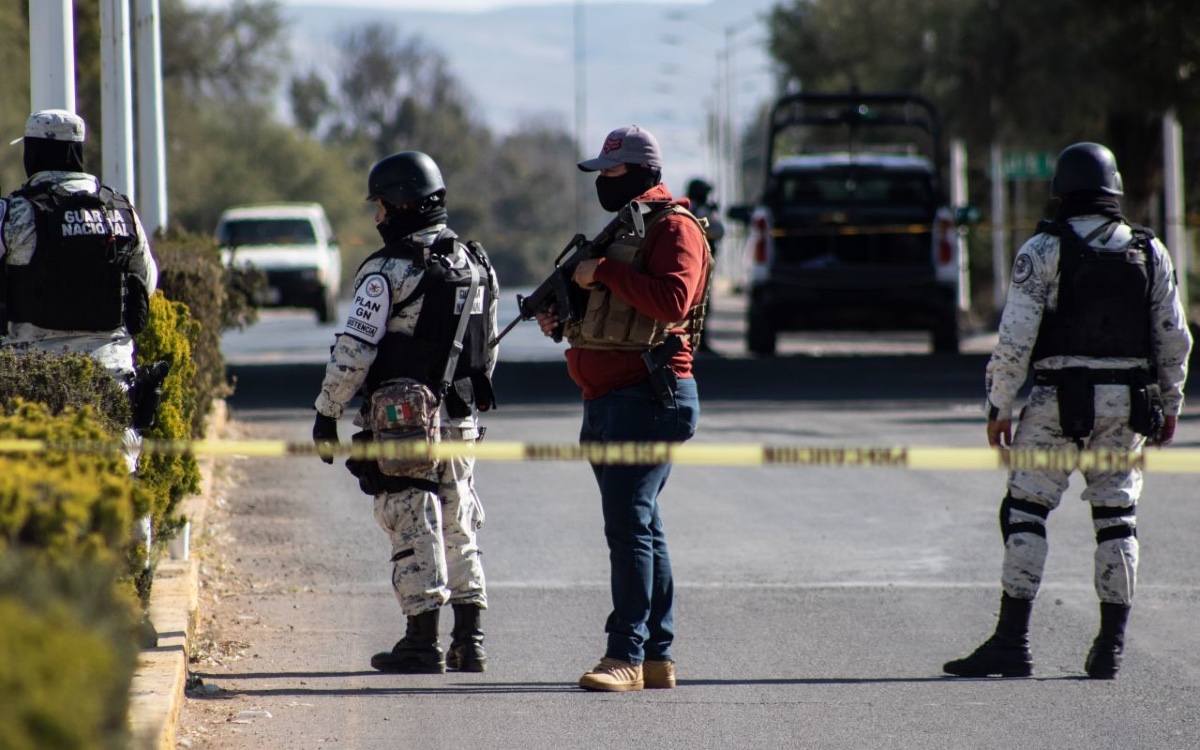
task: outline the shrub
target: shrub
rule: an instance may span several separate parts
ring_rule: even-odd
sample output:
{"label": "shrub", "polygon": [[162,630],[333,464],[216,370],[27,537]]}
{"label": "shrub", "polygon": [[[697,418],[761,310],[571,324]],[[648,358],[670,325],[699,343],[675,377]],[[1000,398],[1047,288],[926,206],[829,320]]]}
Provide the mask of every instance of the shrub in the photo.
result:
{"label": "shrub", "polygon": [[[255,270],[229,270],[221,264],[220,252],[215,239],[205,236],[172,231],[155,239],[152,247],[160,269],[159,288],[167,299],[184,304],[199,327],[192,343],[191,358],[195,365],[192,386],[195,392],[196,408],[191,418],[191,437],[202,437],[213,399],[225,397],[230,393],[225,380],[224,361],[220,349],[220,335],[225,330],[242,327],[256,320],[257,311],[253,304],[254,297],[266,284],[265,273]],[[137,338],[139,350],[144,349],[144,333]],[[141,354],[142,362],[154,361]]]}
{"label": "shrub", "polygon": [[86,354],[76,353],[59,354],[30,350],[19,352],[9,348],[0,348],[0,403],[19,398],[46,404],[51,414],[60,414],[70,409],[78,410],[86,406],[94,406],[98,417],[110,433],[117,436],[131,422],[130,402],[123,390],[106,370]]}
{"label": "shrub", "polygon": [[[162,397],[155,425],[143,431],[143,438],[158,440],[186,440],[194,436],[195,415],[200,409],[197,391],[191,386],[196,382],[198,366],[192,357],[193,343],[199,339],[202,323],[191,316],[185,303],[168,301],[159,291],[151,299],[149,323],[137,339],[138,360],[142,365],[165,360],[171,367],[162,387]],[[187,494],[199,491],[200,472],[195,456],[188,454],[145,453],[139,459],[138,488],[148,494],[155,538],[171,538],[183,521],[175,515],[178,505]]]}
{"label": "shrub", "polygon": [[0,556],[0,697],[0,745],[9,750],[96,748],[115,749],[128,747],[127,716],[131,681],[136,665],[135,626],[138,614],[132,596],[115,586],[116,568],[92,559],[69,568],[10,551]]}
{"label": "shrub", "polygon": [[[134,517],[148,509],[135,507],[133,483],[121,454],[54,450],[33,453],[0,455],[0,552],[17,548],[35,549],[50,559],[66,561],[85,555],[95,558],[112,558],[117,551],[126,551]],[[0,438],[42,440],[57,442],[110,441],[114,438],[95,417],[91,407],[54,416],[46,405],[18,400],[6,403],[0,416]]]}

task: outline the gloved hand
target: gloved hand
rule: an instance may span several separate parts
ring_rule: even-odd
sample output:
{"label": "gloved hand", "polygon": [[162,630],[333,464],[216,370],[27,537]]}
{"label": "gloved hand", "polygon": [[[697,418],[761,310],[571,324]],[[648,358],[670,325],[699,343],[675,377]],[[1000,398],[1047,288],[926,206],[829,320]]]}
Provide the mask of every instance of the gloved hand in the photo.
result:
{"label": "gloved hand", "polygon": [[1170,444],[1173,440],[1177,425],[1177,417],[1172,415],[1166,415],[1163,419],[1163,425],[1155,436],[1154,435],[1149,444],[1160,447]]}
{"label": "gloved hand", "polygon": [[317,447],[318,454],[323,462],[331,465],[333,461],[333,446],[338,445],[337,420],[318,412],[314,422],[312,434],[314,442]]}

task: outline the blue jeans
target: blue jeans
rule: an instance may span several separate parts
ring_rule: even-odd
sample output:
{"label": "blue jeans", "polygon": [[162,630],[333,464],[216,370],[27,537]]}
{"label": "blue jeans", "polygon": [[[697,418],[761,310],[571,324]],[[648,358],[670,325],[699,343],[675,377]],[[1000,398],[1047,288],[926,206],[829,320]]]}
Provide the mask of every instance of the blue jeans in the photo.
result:
{"label": "blue jeans", "polygon": [[[592,465],[601,494],[605,533],[610,553],[612,609],[605,627],[608,639],[605,657],[640,664],[644,659],[668,660],[673,639],[673,579],[665,534],[658,508],[658,497],[669,476],[671,465]],[[694,378],[679,379],[674,406],[664,407],[657,401],[647,380],[585,402],[580,442],[682,442],[694,436],[699,414],[699,398]]]}

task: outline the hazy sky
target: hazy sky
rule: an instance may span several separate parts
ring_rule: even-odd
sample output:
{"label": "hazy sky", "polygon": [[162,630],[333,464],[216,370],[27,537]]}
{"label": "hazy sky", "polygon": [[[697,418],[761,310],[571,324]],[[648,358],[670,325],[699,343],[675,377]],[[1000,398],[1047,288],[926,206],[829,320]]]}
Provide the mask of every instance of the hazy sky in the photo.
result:
{"label": "hazy sky", "polygon": [[[365,7],[392,10],[419,10],[443,12],[476,12],[508,7],[522,7],[548,5],[573,5],[577,0],[277,0],[283,5],[340,6]],[[230,0],[189,0],[190,5],[224,6],[229,4]],[[709,0],[655,0],[663,4],[695,5],[702,4]],[[610,3],[619,2],[636,3],[642,0],[582,0],[585,5],[599,2]]]}

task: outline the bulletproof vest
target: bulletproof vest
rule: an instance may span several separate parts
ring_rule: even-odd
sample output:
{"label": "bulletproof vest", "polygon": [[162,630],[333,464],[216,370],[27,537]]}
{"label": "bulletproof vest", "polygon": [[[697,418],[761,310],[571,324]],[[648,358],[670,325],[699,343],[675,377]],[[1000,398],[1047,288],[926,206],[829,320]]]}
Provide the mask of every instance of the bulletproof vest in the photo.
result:
{"label": "bulletproof vest", "polygon": [[1090,246],[1065,222],[1041,222],[1037,230],[1060,238],[1058,309],[1045,311],[1032,356],[1034,361],[1051,356],[1112,357],[1151,358],[1150,299],[1152,252],[1149,244],[1154,235],[1146,228],[1133,227],[1133,240],[1122,250],[1098,250]]}
{"label": "bulletproof vest", "polygon": [[28,265],[8,264],[6,283],[9,317],[12,322],[27,322],[43,328],[56,330],[107,331],[126,325],[126,295],[137,280],[129,274],[130,263],[139,246],[133,208],[126,197],[103,185],[95,194],[86,191],[68,193],[56,184],[21,189],[15,193],[33,204],[37,245]]}
{"label": "bulletproof vest", "polygon": [[414,378],[439,393],[461,313],[470,287],[471,277],[469,268],[452,268],[450,258],[456,244],[465,248],[468,262],[479,271],[479,284],[469,316],[453,377],[444,398],[449,416],[456,418],[468,417],[472,403],[482,412],[495,406],[495,395],[487,372],[488,344],[494,334],[488,312],[490,303],[490,263],[482,246],[474,241],[461,245],[453,232],[444,229],[430,249],[429,260],[425,262],[423,248],[413,247],[395,248],[389,252],[425,265],[415,292],[391,306],[393,317],[409,304],[422,299],[421,309],[412,336],[399,332],[387,332],[380,342],[376,358],[368,373],[366,385],[369,392],[386,380],[401,377]]}
{"label": "bulletproof vest", "polygon": [[[578,323],[565,325],[564,331],[572,347],[581,349],[642,350],[655,347],[665,342],[668,331],[681,328],[684,336],[694,347],[698,347],[713,270],[711,252],[705,239],[708,258],[706,263],[707,271],[700,303],[693,305],[683,321],[662,322],[642,313],[606,288],[594,289],[589,292],[583,319]],[[645,222],[645,235],[641,239],[632,234],[623,235],[611,244],[604,254],[605,259],[612,262],[627,263],[643,271],[647,239],[651,237],[653,226],[668,215],[675,214],[688,217],[700,227],[703,237],[707,227],[680,205],[671,205],[650,215]]]}

